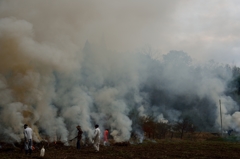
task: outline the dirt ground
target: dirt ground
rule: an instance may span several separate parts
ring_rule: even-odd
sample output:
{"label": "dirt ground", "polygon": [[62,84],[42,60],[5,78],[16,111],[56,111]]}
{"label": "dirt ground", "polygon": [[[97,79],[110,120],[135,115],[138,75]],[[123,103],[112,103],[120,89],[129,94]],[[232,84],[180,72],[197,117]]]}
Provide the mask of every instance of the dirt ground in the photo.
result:
{"label": "dirt ground", "polygon": [[[159,158],[174,159],[182,158],[201,159],[234,159],[240,158],[240,142],[212,141],[196,141],[174,140],[145,140],[140,144],[114,145],[106,146],[100,145],[100,152],[94,152],[92,145],[83,147],[79,150],[72,146],[65,146],[61,144],[51,144],[45,147],[46,152],[44,158],[45,159],[114,159],[155,159]],[[40,149],[36,144],[36,148],[31,156],[27,156],[24,154],[24,150],[17,145],[16,144],[14,148],[12,145],[8,145],[1,143],[2,147],[0,150],[0,159],[12,159],[31,158],[40,159]]]}

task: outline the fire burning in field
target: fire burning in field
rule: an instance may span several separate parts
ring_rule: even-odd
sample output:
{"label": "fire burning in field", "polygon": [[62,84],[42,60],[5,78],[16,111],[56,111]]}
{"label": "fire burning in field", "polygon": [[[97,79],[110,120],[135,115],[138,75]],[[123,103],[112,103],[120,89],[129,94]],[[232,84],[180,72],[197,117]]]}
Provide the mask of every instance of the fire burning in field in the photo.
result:
{"label": "fire burning in field", "polygon": [[[203,131],[219,130],[219,112],[218,99],[222,99],[223,119],[223,129],[238,128],[240,115],[237,97],[230,94],[235,88],[228,86],[233,80],[233,68],[212,63],[201,65],[196,64],[188,54],[182,51],[171,51],[167,54],[161,54],[156,58],[151,50],[141,49],[132,53],[128,51],[117,51],[108,46],[120,46],[121,42],[111,40],[105,41],[103,30],[110,38],[114,35],[118,38],[117,32],[111,31],[111,37],[108,33],[111,29],[104,30],[112,23],[106,17],[110,16],[102,5],[94,5],[88,1],[76,1],[70,4],[62,0],[54,2],[25,0],[21,2],[9,0],[1,0],[0,5],[0,106],[0,135],[5,137],[0,139],[6,142],[19,142],[23,137],[23,124],[28,124],[34,131],[34,141],[39,142],[47,138],[54,143],[56,136],[60,141],[65,142],[76,135],[76,125],[81,125],[83,132],[83,138],[92,138],[95,123],[99,124],[102,131],[107,128],[115,141],[121,143],[130,139],[132,133],[140,134],[144,132],[140,119],[144,117],[151,116],[155,122],[175,122],[187,116],[192,119],[193,124]],[[146,125],[145,129],[150,132],[152,125]],[[144,135],[140,135],[137,142],[141,143]],[[125,23],[121,23],[116,30],[120,30]],[[138,30],[139,24],[132,31]],[[148,21],[149,17],[143,20]],[[127,38],[129,33],[127,28]]]}

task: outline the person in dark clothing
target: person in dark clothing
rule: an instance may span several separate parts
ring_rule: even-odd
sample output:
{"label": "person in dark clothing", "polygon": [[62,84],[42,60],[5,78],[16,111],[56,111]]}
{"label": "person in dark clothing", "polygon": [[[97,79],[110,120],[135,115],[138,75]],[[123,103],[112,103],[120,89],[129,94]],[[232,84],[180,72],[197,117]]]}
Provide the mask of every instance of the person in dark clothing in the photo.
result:
{"label": "person in dark clothing", "polygon": [[233,129],[229,130],[228,131],[228,136],[230,136],[233,130]]}
{"label": "person in dark clothing", "polygon": [[71,141],[76,138],[77,138],[77,144],[76,145],[77,149],[80,149],[81,145],[80,147],[80,143],[82,138],[82,134],[83,132],[80,126],[79,125],[75,128],[77,128],[78,132],[77,136],[75,137],[71,140],[69,141]]}

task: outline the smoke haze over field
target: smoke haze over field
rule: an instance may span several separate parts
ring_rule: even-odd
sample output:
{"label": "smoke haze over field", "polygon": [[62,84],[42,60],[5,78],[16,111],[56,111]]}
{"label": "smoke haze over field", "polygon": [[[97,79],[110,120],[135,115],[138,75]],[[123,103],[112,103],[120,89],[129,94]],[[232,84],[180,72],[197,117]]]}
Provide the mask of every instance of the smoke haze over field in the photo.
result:
{"label": "smoke haze over field", "polygon": [[[85,133],[91,136],[95,123],[99,124],[101,129],[109,128],[116,141],[128,140],[132,131],[140,131],[133,119],[139,116],[152,115],[158,120],[172,122],[179,120],[182,116],[190,116],[195,124],[203,131],[214,131],[219,129],[219,98],[222,102],[223,120],[224,129],[234,128],[238,131],[240,113],[238,104],[227,93],[229,83],[232,79],[232,69],[218,63],[226,63],[240,66],[239,45],[239,33],[240,23],[238,15],[240,5],[238,1],[180,1],[127,1],[109,1],[73,0],[69,2],[62,0],[54,1],[44,0],[38,1],[24,0],[20,1],[8,0],[0,0],[0,134],[8,136],[7,140],[18,141],[22,138],[23,125],[27,123],[33,128],[35,140],[39,140],[42,136],[49,136],[52,140],[57,136],[61,136],[61,140],[65,141],[70,137],[75,136],[76,125],[80,125]],[[138,115],[130,116],[135,110]],[[217,62],[208,61],[213,59]]]}

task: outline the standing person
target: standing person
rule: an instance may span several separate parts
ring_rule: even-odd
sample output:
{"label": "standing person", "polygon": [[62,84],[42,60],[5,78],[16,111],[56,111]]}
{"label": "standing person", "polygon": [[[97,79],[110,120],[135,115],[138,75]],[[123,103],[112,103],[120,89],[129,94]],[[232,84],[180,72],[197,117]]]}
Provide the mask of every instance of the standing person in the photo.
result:
{"label": "standing person", "polygon": [[75,137],[71,140],[69,141],[71,141],[76,138],[77,138],[77,144],[76,145],[77,149],[80,149],[80,144],[82,137],[83,132],[80,126],[79,125],[75,128],[77,128],[78,132],[77,136]]}
{"label": "standing person", "polygon": [[104,145],[105,147],[108,142],[108,133],[109,133],[108,129],[105,129],[104,134]]}
{"label": "standing person", "polygon": [[100,134],[101,132],[99,128],[99,125],[95,125],[94,135],[93,140],[95,151],[96,152],[100,151],[99,150],[100,140]]}
{"label": "standing person", "polygon": [[31,155],[32,151],[32,135],[33,133],[31,128],[27,126],[29,125],[25,124],[24,126],[24,130],[23,134],[24,132],[25,147],[25,152],[26,156],[27,154]]}

